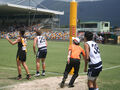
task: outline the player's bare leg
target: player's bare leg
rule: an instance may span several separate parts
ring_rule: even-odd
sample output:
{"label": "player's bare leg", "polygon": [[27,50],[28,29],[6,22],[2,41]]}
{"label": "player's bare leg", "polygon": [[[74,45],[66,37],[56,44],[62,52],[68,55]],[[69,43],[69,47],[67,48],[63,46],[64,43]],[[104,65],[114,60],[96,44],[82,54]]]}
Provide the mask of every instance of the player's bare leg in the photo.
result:
{"label": "player's bare leg", "polygon": [[89,90],[94,90],[93,81],[89,80],[88,79],[88,84]]}
{"label": "player's bare leg", "polygon": [[25,62],[22,62],[22,64],[27,74],[26,78],[29,80],[31,78],[28,67],[27,66]]}
{"label": "player's bare leg", "polygon": [[40,67],[40,59],[36,59],[36,69],[39,73]]}
{"label": "player's bare leg", "polygon": [[40,59],[38,57],[36,60],[36,72],[35,76],[40,76],[40,72],[39,74],[40,68]]}
{"label": "player's bare leg", "polygon": [[42,69],[45,70],[45,58],[43,58],[41,59],[42,63]]}
{"label": "player's bare leg", "polygon": [[25,62],[22,62],[22,64],[27,74],[30,74],[27,66]]}
{"label": "player's bare leg", "polygon": [[18,75],[17,79],[20,80],[22,79],[21,72],[21,63],[19,59],[17,57],[17,63]]}
{"label": "player's bare leg", "polygon": [[43,68],[42,72],[42,76],[45,76],[45,58],[41,58],[42,64],[42,70]]}
{"label": "player's bare leg", "polygon": [[94,89],[97,90],[98,90],[98,85],[97,87],[96,78],[95,81],[93,83]]}

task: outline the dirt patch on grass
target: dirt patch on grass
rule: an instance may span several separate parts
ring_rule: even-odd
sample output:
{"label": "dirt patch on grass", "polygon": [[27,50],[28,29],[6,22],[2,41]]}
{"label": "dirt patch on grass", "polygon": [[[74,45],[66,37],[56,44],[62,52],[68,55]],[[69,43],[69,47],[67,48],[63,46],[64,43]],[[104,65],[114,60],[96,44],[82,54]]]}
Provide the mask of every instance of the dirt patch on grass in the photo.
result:
{"label": "dirt patch on grass", "polygon": [[12,89],[11,87],[11,90],[87,90],[87,76],[79,76],[76,80],[74,84],[76,86],[72,88],[68,88],[68,84],[70,80],[71,76],[69,76],[65,84],[65,87],[64,88],[60,88],[60,86],[59,86],[62,79],[62,77],[58,76],[60,77],[51,77],[43,79],[39,79],[27,82],[26,84],[26,82],[19,84],[15,85]]}

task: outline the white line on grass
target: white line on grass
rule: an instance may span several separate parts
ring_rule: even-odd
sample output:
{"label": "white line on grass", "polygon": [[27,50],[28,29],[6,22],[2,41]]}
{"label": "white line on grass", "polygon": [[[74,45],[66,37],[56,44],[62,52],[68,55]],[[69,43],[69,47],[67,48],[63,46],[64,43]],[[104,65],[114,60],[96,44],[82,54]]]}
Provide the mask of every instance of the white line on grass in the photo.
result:
{"label": "white line on grass", "polygon": [[[118,68],[120,67],[120,65],[116,66],[115,66],[107,68],[101,69],[104,71],[113,69]],[[10,85],[1,87],[0,88],[1,89],[11,88],[15,86],[16,85]],[[14,68],[12,68],[0,67],[0,69],[6,69],[13,70],[17,70]],[[56,74],[61,75],[59,74],[63,75],[61,73],[55,72],[48,72],[46,73]],[[87,74],[83,72],[78,74],[82,75]],[[36,70],[32,70],[30,71],[34,71]]]}
{"label": "white line on grass", "polygon": [[0,87],[0,89],[3,89],[12,88],[16,85],[10,85],[6,86]]}
{"label": "white line on grass", "polygon": [[[102,71],[111,70],[112,69],[119,68],[120,66],[120,65],[116,66],[115,66],[107,68],[102,69]],[[88,74],[85,72],[83,72],[78,74],[83,75]]]}
{"label": "white line on grass", "polygon": [[107,70],[116,69],[114,68],[119,68],[120,66],[120,65],[111,67],[103,69],[102,68],[103,71]]}
{"label": "white line on grass", "polygon": [[[104,71],[113,69],[118,68],[120,67],[120,65],[116,65],[118,66],[115,66],[107,68],[101,69]],[[52,72],[48,71],[45,73],[55,74],[60,75],[64,75],[62,73],[56,72]],[[17,71],[16,70],[18,69],[12,68],[0,67],[0,69],[4,69]],[[79,73],[80,75],[85,74],[87,73],[85,72],[81,72],[83,73]],[[29,71],[35,72],[35,70],[31,70]],[[24,71],[25,71],[25,70],[24,69]]]}
{"label": "white line on grass", "polygon": [[[9,70],[17,71],[17,67],[16,69],[14,68],[1,67],[0,65],[0,69],[4,69]],[[49,72],[51,71],[46,71],[46,73],[52,74],[63,75],[62,73],[56,72],[51,72],[53,71]],[[37,70],[30,70],[31,72],[35,72]],[[26,71],[24,70],[23,70],[24,72]]]}

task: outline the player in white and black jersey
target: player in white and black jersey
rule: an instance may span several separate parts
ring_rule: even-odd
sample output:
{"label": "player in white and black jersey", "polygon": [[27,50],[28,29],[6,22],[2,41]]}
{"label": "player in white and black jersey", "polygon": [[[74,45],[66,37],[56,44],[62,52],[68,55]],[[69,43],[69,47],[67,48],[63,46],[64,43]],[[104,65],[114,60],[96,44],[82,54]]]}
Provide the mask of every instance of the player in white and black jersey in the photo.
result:
{"label": "player in white and black jersey", "polygon": [[86,55],[86,61],[85,70],[84,70],[86,73],[87,69],[87,62],[89,67],[88,68],[88,84],[89,90],[98,90],[98,87],[96,83],[97,78],[102,70],[102,61],[100,55],[100,53],[97,43],[93,41],[93,33],[88,31],[86,33],[85,31],[84,38],[85,44],[84,44]]}
{"label": "player in white and black jersey", "polygon": [[[40,69],[39,71],[40,65],[40,59],[42,62],[42,70],[43,68],[42,72],[42,76],[45,76],[45,60],[47,53],[47,43],[46,39],[42,36],[42,32],[40,31],[36,31],[36,35],[38,35],[34,38],[33,49],[33,50],[36,56],[36,72],[35,76],[40,76],[40,71],[39,73]],[[35,47],[37,43],[38,50],[37,54],[36,51]]]}

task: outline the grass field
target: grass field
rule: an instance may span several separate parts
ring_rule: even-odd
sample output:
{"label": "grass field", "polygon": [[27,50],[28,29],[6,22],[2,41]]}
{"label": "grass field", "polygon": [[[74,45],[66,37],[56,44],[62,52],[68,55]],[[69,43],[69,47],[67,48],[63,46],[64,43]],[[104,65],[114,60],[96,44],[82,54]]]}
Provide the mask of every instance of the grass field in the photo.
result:
{"label": "grass field", "polygon": [[[101,73],[98,82],[100,90],[120,90],[120,46],[118,45],[104,45],[100,44],[99,47],[101,52],[101,56],[103,61],[103,69],[104,69]],[[18,81],[18,80],[15,79],[17,75],[16,63],[16,59],[17,45],[13,46],[8,43],[7,40],[3,39],[0,39],[0,89],[5,86],[17,84],[18,83],[26,82],[29,81],[25,79],[25,72],[23,68],[22,70],[23,80]],[[61,41],[60,42],[54,41],[48,41],[48,53],[46,61],[46,74],[48,74],[44,77],[37,77],[39,78],[32,77],[31,81],[37,79],[39,79],[54,76],[60,76],[63,72],[65,67],[67,56],[67,54],[69,42]],[[28,40],[28,44],[27,63],[28,66],[31,74],[34,75],[36,71],[35,70],[36,63],[35,65],[35,55],[33,54],[33,50],[32,45],[33,41],[32,40]],[[79,72],[81,73],[83,72],[84,64],[83,59],[81,59],[81,63],[80,70]],[[80,45],[83,47],[83,44]]]}

